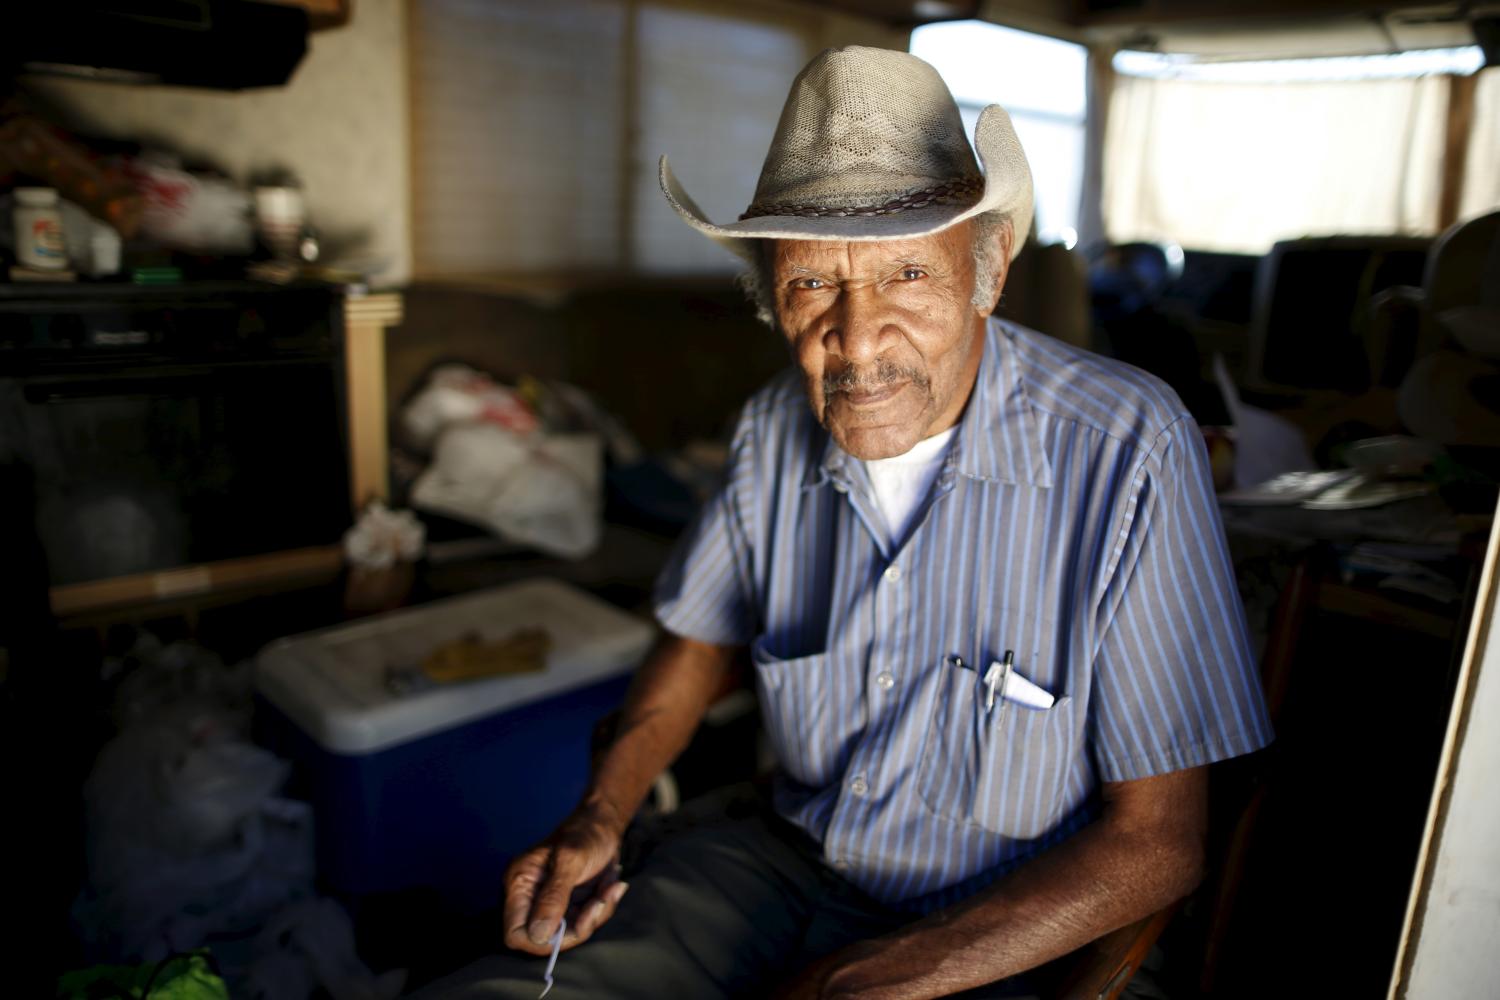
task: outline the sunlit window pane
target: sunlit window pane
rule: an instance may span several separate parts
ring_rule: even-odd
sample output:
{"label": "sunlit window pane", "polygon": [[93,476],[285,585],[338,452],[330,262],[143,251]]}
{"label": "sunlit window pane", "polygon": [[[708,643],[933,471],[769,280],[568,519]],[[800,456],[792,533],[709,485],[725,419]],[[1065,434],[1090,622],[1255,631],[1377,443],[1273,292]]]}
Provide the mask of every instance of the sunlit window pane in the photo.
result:
{"label": "sunlit window pane", "polygon": [[968,133],[971,137],[981,109],[989,104],[1000,104],[1010,113],[1032,169],[1036,199],[1036,227],[1040,241],[1072,243],[1076,236],[1082,172],[1086,105],[1086,50],[1080,45],[979,21],[964,21],[925,26],[913,32],[910,50],[936,67],[959,103]]}
{"label": "sunlit window pane", "polygon": [[1013,113],[1021,109],[1083,121],[1086,105],[1086,50],[1078,44],[980,21],[959,21],[922,26],[913,32],[909,50],[937,68],[957,100],[965,104],[1000,104]]}

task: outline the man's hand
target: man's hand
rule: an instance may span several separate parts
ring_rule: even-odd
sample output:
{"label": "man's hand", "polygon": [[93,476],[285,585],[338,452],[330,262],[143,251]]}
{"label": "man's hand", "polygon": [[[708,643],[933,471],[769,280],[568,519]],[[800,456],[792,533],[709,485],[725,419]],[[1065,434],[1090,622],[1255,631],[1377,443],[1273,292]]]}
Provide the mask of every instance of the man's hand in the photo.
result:
{"label": "man's hand", "polygon": [[508,947],[537,955],[548,955],[559,920],[566,916],[569,923],[561,946],[568,949],[585,941],[613,915],[627,887],[618,881],[619,848],[625,829],[655,779],[686,746],[727,671],[735,650],[666,634],[637,674],[622,712],[615,742],[600,759],[582,803],[545,842],[515,859],[505,874],[504,939]]}
{"label": "man's hand", "polygon": [[568,949],[587,940],[613,914],[628,886],[617,879],[620,839],[618,817],[603,816],[604,807],[584,805],[571,816],[545,842],[513,860],[505,876],[506,897],[504,911],[505,944],[510,948],[538,955],[548,956],[559,919],[566,915],[569,921],[561,947]]}
{"label": "man's hand", "polygon": [[818,960],[803,969],[791,979],[781,984],[772,994],[773,1000],[824,1000],[847,996],[859,997],[858,993],[844,993],[837,984],[838,973],[857,955],[868,955],[872,957],[879,951],[879,938],[872,941],[858,942],[836,953]]}

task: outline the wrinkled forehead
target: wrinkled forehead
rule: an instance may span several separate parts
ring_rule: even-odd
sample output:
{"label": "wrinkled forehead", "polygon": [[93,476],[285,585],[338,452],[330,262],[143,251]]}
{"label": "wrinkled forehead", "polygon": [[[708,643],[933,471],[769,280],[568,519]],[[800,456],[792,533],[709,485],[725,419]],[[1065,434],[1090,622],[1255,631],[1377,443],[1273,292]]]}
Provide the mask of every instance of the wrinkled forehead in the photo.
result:
{"label": "wrinkled forehead", "polygon": [[857,273],[890,265],[920,263],[932,266],[957,263],[967,257],[971,249],[971,225],[967,220],[934,234],[883,241],[792,240],[788,239],[768,240],[764,250],[773,268],[778,271],[799,268],[842,274]]}

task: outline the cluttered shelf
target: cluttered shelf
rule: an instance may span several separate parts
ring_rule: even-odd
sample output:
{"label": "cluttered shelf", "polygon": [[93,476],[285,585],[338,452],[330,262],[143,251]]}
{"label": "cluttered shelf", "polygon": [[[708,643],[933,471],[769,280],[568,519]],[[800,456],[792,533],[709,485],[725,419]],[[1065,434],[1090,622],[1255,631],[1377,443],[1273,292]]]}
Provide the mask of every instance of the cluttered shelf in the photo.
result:
{"label": "cluttered shelf", "polygon": [[279,570],[267,577],[230,581],[227,585],[175,593],[168,590],[152,602],[130,604],[126,609],[83,610],[60,619],[66,630],[103,636],[119,625],[146,627],[170,635],[185,635],[231,659],[253,656],[266,643],[288,634],[330,627],[376,614],[535,578],[560,580],[634,613],[647,614],[651,585],[673,542],[667,537],[635,526],[605,523],[596,549],[579,559],[562,559],[483,537],[432,543],[423,559],[382,572],[362,573],[345,566],[338,548],[309,550],[299,573]]}
{"label": "cluttered shelf", "polygon": [[101,300],[113,304],[161,306],[179,302],[195,303],[222,300],[235,301],[254,294],[280,294],[291,291],[327,288],[330,283],[304,278],[283,282],[249,279],[206,279],[148,283],[120,277],[52,283],[0,281],[0,309],[14,309],[14,303],[23,303],[27,312],[50,302],[69,309]]}

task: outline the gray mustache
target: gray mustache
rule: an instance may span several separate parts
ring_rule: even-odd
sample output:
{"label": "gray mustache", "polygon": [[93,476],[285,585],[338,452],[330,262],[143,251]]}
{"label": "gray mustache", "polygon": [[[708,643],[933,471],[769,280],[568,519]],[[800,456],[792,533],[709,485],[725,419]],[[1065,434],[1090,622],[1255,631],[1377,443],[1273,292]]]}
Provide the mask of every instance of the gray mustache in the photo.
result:
{"label": "gray mustache", "polygon": [[923,389],[927,388],[929,380],[924,372],[880,358],[874,365],[863,368],[850,367],[837,375],[825,376],[822,381],[825,398],[839,392],[865,392],[885,388],[897,383],[908,381]]}

